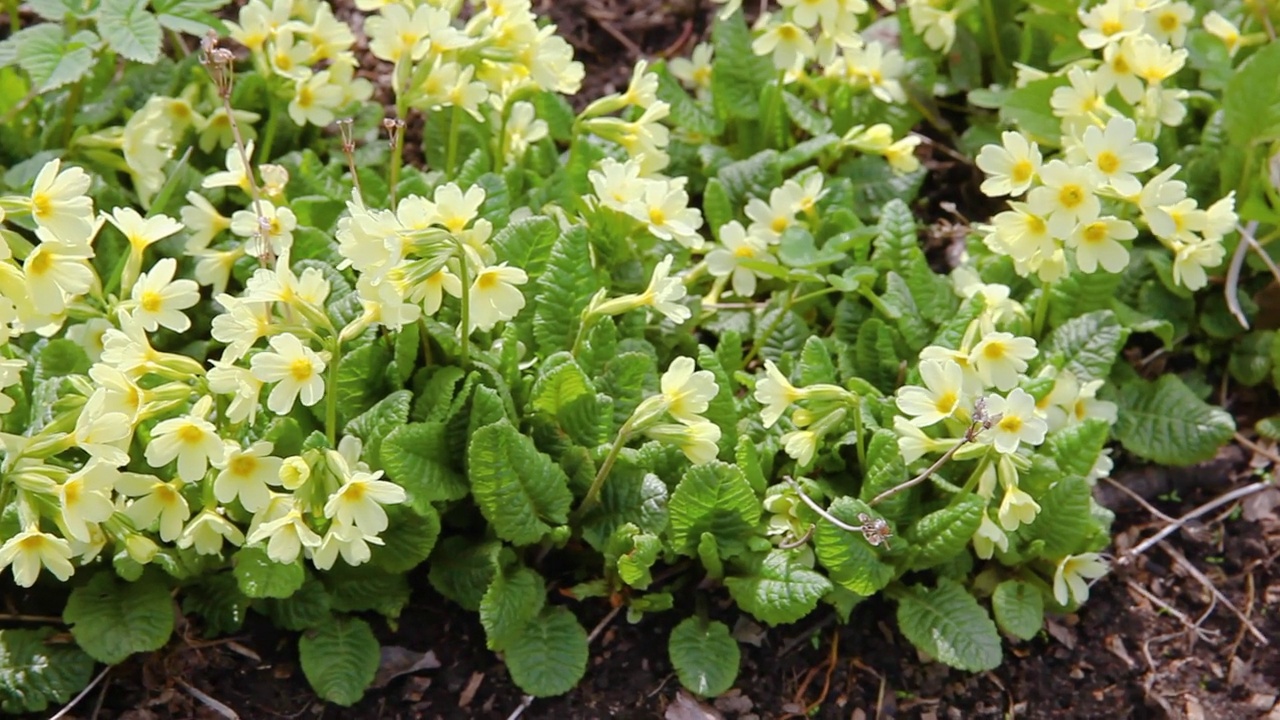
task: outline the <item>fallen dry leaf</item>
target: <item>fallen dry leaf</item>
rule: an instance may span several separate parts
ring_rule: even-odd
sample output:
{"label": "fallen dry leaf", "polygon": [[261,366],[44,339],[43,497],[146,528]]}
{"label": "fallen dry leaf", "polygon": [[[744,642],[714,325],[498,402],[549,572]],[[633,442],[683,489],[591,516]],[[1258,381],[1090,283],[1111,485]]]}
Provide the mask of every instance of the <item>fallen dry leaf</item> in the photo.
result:
{"label": "fallen dry leaf", "polygon": [[667,708],[664,715],[665,720],[724,720],[724,716],[716,709],[700,702],[684,690],[680,690],[673,701]]}
{"label": "fallen dry leaf", "polygon": [[383,688],[394,679],[400,676],[420,671],[439,668],[441,664],[432,650],[422,653],[399,646],[383,646],[378,670],[372,685],[373,688]]}
{"label": "fallen dry leaf", "polygon": [[458,707],[465,709],[470,704],[484,679],[485,675],[483,672],[474,672],[471,676],[466,686],[463,690],[459,697]]}

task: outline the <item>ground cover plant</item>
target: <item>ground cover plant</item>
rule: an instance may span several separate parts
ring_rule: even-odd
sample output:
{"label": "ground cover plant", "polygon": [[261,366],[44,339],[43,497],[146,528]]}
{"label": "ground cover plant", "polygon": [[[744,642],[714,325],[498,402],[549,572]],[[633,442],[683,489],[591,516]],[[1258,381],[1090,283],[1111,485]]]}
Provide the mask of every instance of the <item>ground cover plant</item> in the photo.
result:
{"label": "ground cover plant", "polygon": [[[252,612],[295,634],[301,668],[320,698],[346,706],[359,700],[380,667],[375,627],[396,621],[411,598],[407,572],[424,565],[435,592],[475,614],[521,690],[538,697],[568,693],[587,673],[590,637],[578,615],[596,604],[623,610],[628,623],[674,614],[667,652],[682,686],[715,697],[737,680],[740,645],[717,609],[725,602],[767,626],[798,622],[824,606],[856,624],[861,603],[878,595],[894,603],[897,630],[927,658],[973,673],[999,666],[1005,641],[1037,637],[1047,614],[1075,611],[1107,569],[1112,516],[1091,491],[1113,469],[1112,452],[1173,467],[1208,460],[1238,431],[1233,416],[1212,403],[1220,381],[1265,389],[1279,378],[1280,344],[1261,304],[1273,279],[1278,193],[1271,146],[1280,136],[1280,60],[1265,6],[1175,2],[788,2],[759,14],[728,2],[690,58],[637,62],[625,89],[573,106],[585,74],[571,47],[522,2],[356,2],[375,73],[364,68],[355,30],[326,3],[254,0],[232,9],[215,0],[11,2],[10,34],[0,45],[0,318],[3,322],[0,559],[20,588],[42,585],[59,598],[75,645],[48,643],[53,629],[4,629],[0,701],[7,712],[38,712],[71,699],[105,665],[166,646],[175,632],[173,604],[210,639],[238,631]],[[925,253],[912,209],[928,174],[920,150],[942,145],[976,165],[992,209],[946,259]],[[1262,418],[1255,432],[1275,440],[1280,420]]]}

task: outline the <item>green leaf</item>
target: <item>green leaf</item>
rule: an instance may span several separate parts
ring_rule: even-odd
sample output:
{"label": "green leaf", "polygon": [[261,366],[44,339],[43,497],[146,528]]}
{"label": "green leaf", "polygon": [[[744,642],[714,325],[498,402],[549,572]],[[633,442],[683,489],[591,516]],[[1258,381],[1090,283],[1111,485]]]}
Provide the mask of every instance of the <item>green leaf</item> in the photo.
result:
{"label": "green leaf", "polygon": [[[818,561],[827,569],[830,579],[841,586],[862,596],[870,596],[886,587],[896,576],[895,568],[881,560],[878,553],[861,534],[848,532],[824,520],[818,520],[814,536],[814,546]],[[848,497],[840,497],[833,502],[829,509],[831,515],[850,525],[861,525],[857,516],[861,513],[875,515],[865,502]]]}
{"label": "green leaf", "polygon": [[703,200],[703,211],[709,228],[713,229],[717,234],[723,226],[735,218],[734,208],[722,183],[717,178],[712,178],[707,181],[704,191]]}
{"label": "green leaf", "polygon": [[1087,476],[1092,470],[1107,441],[1111,426],[1107,421],[1097,418],[1090,418],[1081,423],[1068,426],[1050,435],[1047,444],[1050,455],[1054,458],[1062,472],[1068,475]]}
{"label": "green leaf", "polygon": [[303,672],[311,686],[322,699],[348,708],[362,698],[365,690],[374,680],[380,661],[380,646],[368,624],[361,619],[349,617],[333,617],[331,621],[304,634],[299,640],[299,659]]}
{"label": "green leaf", "polygon": [[1213,458],[1218,448],[1228,441],[1235,432],[1235,423],[1230,414],[1219,408],[1204,403],[1176,375],[1165,374],[1155,384],[1135,379],[1122,387],[1118,397],[1119,412],[1115,432],[1126,449],[1142,457],[1162,464],[1184,466]]}
{"label": "green leaf", "polygon": [[[568,353],[559,353],[549,358],[531,391],[533,409],[551,416],[575,443],[588,447],[598,444],[600,432],[599,408],[594,387],[578,363],[570,357],[558,358]],[[545,369],[552,361],[558,359],[562,360],[549,369]]]}
{"label": "green leaf", "polygon": [[322,582],[314,577],[308,577],[302,587],[288,598],[264,600],[263,607],[274,625],[287,630],[298,631],[306,630],[328,622],[331,615],[331,599]]}
{"label": "green leaf", "polygon": [[147,10],[148,0],[102,0],[98,18],[98,31],[112,50],[127,59],[150,64],[158,60],[161,47],[161,27],[156,17]]}
{"label": "green leaf", "polygon": [[718,170],[717,177],[723,187],[730,202],[734,205],[743,205],[750,197],[765,198],[769,196],[772,189],[782,184],[782,178],[777,152],[768,148],[747,158],[729,163]]}
{"label": "green leaf", "polygon": [[389,395],[364,412],[347,423],[345,427],[345,433],[359,437],[363,443],[363,458],[376,470],[382,469],[380,448],[385,438],[394,430],[405,426],[408,420],[413,394],[407,390],[399,390]]}
{"label": "green leaf", "polygon": [[197,582],[184,588],[183,597],[183,614],[200,616],[205,637],[216,637],[238,632],[244,624],[251,599],[241,592],[234,574],[227,572],[220,572],[202,578]]}
{"label": "green leaf", "polygon": [[162,26],[167,29],[203,37],[211,29],[223,35],[226,27],[213,13],[227,4],[230,0],[152,0],[152,5]]}
{"label": "green leaf", "polygon": [[386,508],[389,518],[389,529],[379,537],[385,544],[372,548],[372,563],[384,570],[394,573],[408,572],[426,560],[434,548],[441,531],[441,522],[438,512],[433,508],[424,514],[406,504]]}
{"label": "green leaf", "polygon": [[539,353],[544,357],[561,350],[569,350],[580,322],[580,315],[598,288],[596,273],[590,261],[591,253],[587,230],[583,227],[575,227],[560,235],[552,246],[546,269],[537,282],[533,320],[533,329]]}
{"label": "green leaf", "polygon": [[1068,274],[1053,284],[1050,289],[1049,315],[1050,325],[1054,327],[1062,326],[1070,319],[1086,313],[1110,308],[1123,277],[1122,275],[1103,272],[1088,274],[1076,272]]}
{"label": "green leaf", "polygon": [[875,156],[860,156],[841,164],[838,170],[839,174],[850,181],[858,217],[864,220],[873,220],[880,217],[886,204],[895,200],[906,202],[913,202],[921,189],[927,170],[923,167],[908,173],[897,173],[883,158]]}
{"label": "green leaf", "polygon": [[107,664],[119,663],[134,653],[153,651],[164,646],[173,632],[175,611],[168,585],[157,573],[149,572],[136,582],[130,583],[117,579],[111,570],[103,570],[95,573],[88,583],[74,589],[68,598],[63,617],[80,647],[94,659]]}
{"label": "green leaf", "polygon": [[525,625],[534,620],[542,610],[546,599],[546,588],[542,577],[536,572],[522,565],[514,565],[506,571],[495,576],[480,602],[480,619],[486,633],[487,646],[492,650],[503,651],[513,639],[519,637]]}
{"label": "green leaf", "polygon": [[639,589],[646,589],[652,582],[651,569],[658,559],[662,551],[662,542],[657,536],[645,533],[639,533],[632,537],[633,549],[618,557],[617,566],[619,576],[627,585]]}
{"label": "green leaf", "polygon": [[669,640],[668,651],[671,662],[683,686],[695,694],[705,697],[713,697],[723,694],[733,685],[738,673],[740,662],[740,649],[724,623],[691,617],[685,619],[672,630]]}
{"label": "green leaf", "polygon": [[41,713],[51,705],[63,705],[89,682],[95,662],[80,649],[68,644],[52,644],[47,641],[56,632],[50,626],[36,629],[12,629],[0,630],[0,707],[6,714]]}
{"label": "green leaf", "polygon": [[760,518],[762,507],[740,469],[735,466],[717,461],[688,468],[673,492],[669,505],[670,517],[670,541],[673,549],[682,554],[693,556],[704,532],[710,532],[716,539],[723,555],[731,557],[745,549],[746,539],[753,535]]}
{"label": "green leaf", "polygon": [[499,259],[525,271],[530,285],[536,283],[546,269],[552,253],[552,249],[559,235],[559,228],[555,221],[545,216],[531,216],[514,221],[493,236],[490,244],[494,247]]}
{"label": "green leaf", "polygon": [[711,82],[713,98],[717,114],[721,118],[735,117],[753,119],[760,117],[760,94],[764,84],[770,81],[775,75],[769,58],[757,56],[751,48],[753,38],[742,13],[738,12],[728,19],[716,21],[711,29],[715,60],[713,64]]}
{"label": "green leaf", "polygon": [[1068,85],[1069,81],[1064,77],[1050,77],[1029,82],[1009,93],[1000,104],[999,108],[1002,121],[1016,125],[1020,130],[1042,145],[1056,147],[1061,141],[1061,119],[1053,114],[1050,99],[1055,89]]}
{"label": "green leaf", "polygon": [[1128,332],[1120,323],[1111,310],[1100,310],[1070,319],[1055,329],[1046,342],[1044,352],[1046,356],[1061,354],[1063,361],[1062,369],[1072,372],[1080,382],[1107,378],[1116,359],[1128,336]]}
{"label": "green leaf", "polygon": [[1228,369],[1234,379],[1243,385],[1252,387],[1261,383],[1273,374],[1274,365],[1272,356],[1276,333],[1269,331],[1259,331],[1246,334],[1234,343],[1228,363]]}
{"label": "green leaf", "polygon": [[925,515],[911,528],[912,554],[911,568],[923,569],[938,565],[956,556],[966,549],[969,541],[980,525],[982,517],[986,510],[987,500],[976,494],[971,493],[941,509]]}
{"label": "green leaf", "polygon": [[1041,509],[1026,531],[1029,540],[1039,540],[1044,543],[1042,553],[1046,557],[1058,557],[1079,552],[1081,543],[1094,526],[1091,514],[1091,490],[1089,485],[1082,477],[1067,477],[1057,482],[1037,500]]}
{"label": "green leaf", "polygon": [[241,591],[250,598],[287,598],[303,586],[305,579],[305,572],[301,562],[282,564],[270,559],[264,547],[243,547],[232,556],[233,571]]}
{"label": "green leaf", "polygon": [[17,63],[29,76],[33,86],[43,93],[77,81],[86,76],[93,66],[94,58],[92,44],[96,44],[97,37],[88,31],[80,32],[68,41],[60,24],[46,23],[23,29],[7,41],[16,46]]}
{"label": "green leaf", "polygon": [[[863,481],[859,494],[862,501],[869,502],[880,494],[903,483],[908,479],[906,467],[898,446],[897,435],[894,431],[882,428],[873,433],[866,449],[866,467],[863,473]],[[901,519],[908,510],[913,491],[907,490],[891,496],[877,505],[877,513],[891,519]]]}
{"label": "green leaf", "polygon": [[995,625],[988,614],[960,584],[947,579],[940,579],[936,589],[929,590],[919,585],[913,586],[898,595],[897,622],[904,636],[925,653],[950,666],[971,672],[979,672],[993,669],[1001,663],[1000,639]]}
{"label": "green leaf", "polygon": [[676,78],[672,76],[665,63],[657,63],[652,68],[658,78],[657,98],[670,105],[669,115],[671,123],[678,127],[699,135],[710,137],[719,136],[724,130],[724,123],[686,92]]}
{"label": "green leaf", "polygon": [[717,394],[710,400],[707,410],[703,413],[704,417],[721,428],[719,447],[722,453],[729,451],[734,448],[738,440],[737,424],[738,414],[735,403],[735,385],[722,365],[718,355],[706,345],[698,345],[698,366],[703,369],[712,373],[717,385]]}
{"label": "green leaf", "polygon": [[439,543],[430,561],[429,582],[440,594],[457,603],[465,609],[475,612],[479,610],[484,595],[498,570],[497,557],[503,546],[497,541],[472,543],[462,536],[449,536]]}
{"label": "green leaf", "polygon": [[344,423],[367,410],[384,397],[384,371],[392,359],[392,353],[381,343],[376,342],[360,346],[340,358],[335,389],[326,388],[326,392],[337,392],[338,414]]}
{"label": "green leaf", "polygon": [[92,363],[83,348],[76,342],[66,339],[54,339],[45,344],[37,356],[33,374],[33,382],[37,383],[52,378],[78,374],[82,375],[87,374]]}
{"label": "green leaf", "polygon": [[1243,148],[1250,148],[1252,144],[1280,138],[1280,85],[1277,81],[1280,76],[1280,45],[1268,44],[1248,58],[1236,68],[1224,91],[1222,103],[1225,127],[1231,144]]}
{"label": "green leaf", "polygon": [[697,555],[699,562],[706,572],[708,578],[714,581],[720,581],[725,575],[724,564],[714,535],[709,532],[703,532],[697,546]]}
{"label": "green leaf", "polygon": [[812,611],[823,596],[832,590],[832,584],[827,578],[805,566],[799,559],[797,551],[775,550],[769,553],[751,575],[726,578],[725,583],[738,605],[757,619],[771,625],[795,622]]}
{"label": "green leaf", "polygon": [[587,634],[570,611],[563,607],[547,607],[531,622],[527,623],[519,634],[511,639],[504,656],[513,681],[525,692],[536,697],[548,697],[566,693],[575,686],[585,673],[588,657]]}
{"label": "green leaf", "polygon": [[823,339],[817,336],[812,336],[806,340],[800,356],[800,383],[805,386],[819,384],[834,384],[838,382],[836,369],[831,357],[831,353]]}
{"label": "green leaf", "polygon": [[880,318],[870,318],[860,325],[853,351],[853,362],[856,375],[871,383],[882,392],[892,392],[897,383],[899,363],[898,354],[891,329]]}
{"label": "green leaf", "polygon": [[410,381],[417,367],[417,355],[421,346],[421,326],[417,323],[411,323],[401,328],[395,335],[394,351],[395,379],[398,385],[403,386]]}
{"label": "green leaf", "polygon": [[1029,640],[1036,636],[1043,624],[1044,602],[1042,592],[1029,583],[1008,579],[997,586],[992,596],[992,604],[996,622],[1000,628],[1010,635],[1023,640]]}
{"label": "green leaf", "polygon": [[329,593],[332,610],[339,612],[351,612],[374,611],[394,620],[409,602],[410,590],[406,574],[387,571],[368,563],[353,567],[344,563],[338,563],[321,577]]}
{"label": "green leaf", "polygon": [[832,122],[827,115],[815,109],[809,104],[797,96],[787,91],[783,91],[782,97],[786,113],[795,124],[811,136],[819,136],[831,130]]}
{"label": "green leaf", "polygon": [[538,451],[530,438],[522,434],[505,419],[475,431],[468,448],[468,465],[474,496],[481,511],[499,537],[518,545],[536,544],[552,529],[551,524],[565,524],[573,498],[565,472],[546,455]]}
{"label": "green leaf", "polygon": [[449,462],[447,427],[444,422],[409,423],[395,429],[384,439],[380,451],[381,464],[389,478],[405,488],[412,506],[421,514],[429,513],[432,501],[449,501],[465,498],[470,489],[464,475],[453,468]]}

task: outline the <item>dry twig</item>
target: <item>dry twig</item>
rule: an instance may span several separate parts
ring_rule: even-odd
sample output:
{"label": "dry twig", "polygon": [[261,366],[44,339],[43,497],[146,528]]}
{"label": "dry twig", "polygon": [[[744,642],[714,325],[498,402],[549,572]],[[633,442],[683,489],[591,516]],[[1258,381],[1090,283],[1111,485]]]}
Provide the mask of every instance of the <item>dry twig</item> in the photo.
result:
{"label": "dry twig", "polygon": [[1133,548],[1125,552],[1118,560],[1118,564],[1128,564],[1136,557],[1160,542],[1190,521],[1203,515],[1217,508],[1274,486],[1271,482],[1259,481],[1235,490],[1198,507],[1180,517],[1149,538]]}
{"label": "dry twig", "polygon": [[79,694],[78,694],[65,706],[58,712],[49,719],[51,720],[60,720],[66,716],[97,684],[103,680],[108,673],[115,665],[105,667]]}
{"label": "dry twig", "polygon": [[1160,547],[1173,559],[1208,590],[1216,600],[1226,606],[1246,626],[1257,641],[1264,646],[1269,645],[1269,641],[1250,619],[1225,597],[1216,587],[1211,580],[1196,567],[1180,552],[1167,543],[1161,542]]}

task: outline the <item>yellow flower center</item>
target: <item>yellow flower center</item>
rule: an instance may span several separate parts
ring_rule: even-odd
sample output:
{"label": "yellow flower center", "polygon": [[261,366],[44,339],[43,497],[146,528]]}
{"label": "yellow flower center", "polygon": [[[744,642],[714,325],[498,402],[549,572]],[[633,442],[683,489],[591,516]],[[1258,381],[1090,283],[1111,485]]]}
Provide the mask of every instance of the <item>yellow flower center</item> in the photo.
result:
{"label": "yellow flower center", "polygon": [[1047,225],[1043,219],[1034,215],[1026,215],[1025,223],[1028,231],[1035,235],[1044,235],[1047,231]]}
{"label": "yellow flower center", "polygon": [[65,505],[73,505],[77,503],[82,493],[82,488],[81,483],[76,481],[66,483],[64,489]]}
{"label": "yellow flower center", "polygon": [[496,273],[492,272],[483,272],[477,277],[476,284],[479,289],[488,291],[494,289],[498,286],[500,281]]}
{"label": "yellow flower center", "polygon": [[203,431],[198,427],[193,424],[185,424],[177,432],[177,436],[182,442],[190,444],[198,442],[203,439],[204,435]]}
{"label": "yellow flower center", "polygon": [[45,538],[41,535],[32,535],[24,538],[18,543],[22,550],[28,553],[34,553],[38,552],[45,542]]}
{"label": "yellow flower center", "polygon": [[1011,433],[1016,433],[1020,431],[1023,425],[1023,421],[1019,416],[1013,415],[1007,415],[1001,419],[998,424],[1001,430]]}
{"label": "yellow flower center", "polygon": [[754,256],[754,251],[750,245],[746,245],[744,244],[734,249],[733,254],[735,258],[750,258]]}
{"label": "yellow flower center", "polygon": [[153,291],[143,291],[140,301],[140,307],[144,310],[150,313],[158,312],[161,308],[163,303],[161,295]]}
{"label": "yellow flower center", "polygon": [[1031,177],[1034,171],[1033,164],[1028,160],[1024,159],[1016,162],[1013,166],[1010,173],[1011,178],[1014,182],[1019,184],[1027,182]]}
{"label": "yellow flower center", "polygon": [[946,414],[950,414],[954,409],[958,398],[955,392],[951,391],[946,391],[939,396],[935,403],[935,408],[939,413]]}
{"label": "yellow flower center", "polygon": [[778,36],[783,42],[792,43],[796,42],[798,39],[800,34],[798,28],[790,24],[785,24],[778,28]]}
{"label": "yellow flower center", "polygon": [[651,207],[648,212],[650,224],[652,225],[659,226],[663,225],[667,220],[666,216],[662,209],[657,207]]}
{"label": "yellow flower center", "polygon": [[314,102],[314,94],[312,90],[309,86],[305,85],[299,89],[296,100],[299,106],[306,108],[312,106]]}
{"label": "yellow flower center", "polygon": [[1167,33],[1171,33],[1179,27],[1180,23],[1178,16],[1172,12],[1164,12],[1159,17],[1157,22],[1162,31]]}
{"label": "yellow flower center", "polygon": [[53,200],[47,193],[35,193],[32,198],[31,202],[33,215],[39,218],[46,219],[53,213]]}
{"label": "yellow flower center", "polygon": [[1123,25],[1119,20],[1113,19],[1108,19],[1101,24],[1100,31],[1104,36],[1110,36],[1122,31],[1123,29]]}
{"label": "yellow flower center", "polygon": [[302,357],[292,361],[289,367],[289,373],[292,378],[299,382],[304,382],[310,379],[314,373],[314,368],[311,362],[308,358]]}
{"label": "yellow flower center", "polygon": [[364,499],[367,493],[364,483],[358,482],[347,484],[343,491],[343,495],[345,499],[354,502],[358,502]]}
{"label": "yellow flower center", "polygon": [[258,460],[255,456],[249,455],[239,455],[232,460],[229,464],[229,469],[233,475],[248,476],[254,473],[259,465]]}
{"label": "yellow flower center", "polygon": [[53,258],[50,252],[37,251],[30,256],[26,265],[26,269],[28,273],[36,276],[41,276],[47,273],[53,265]]}
{"label": "yellow flower center", "polygon": [[1084,420],[1086,413],[1086,406],[1084,400],[1077,400],[1073,408],[1073,412],[1077,420]]}
{"label": "yellow flower center", "polygon": [[775,217],[770,224],[770,229],[775,233],[779,234],[786,230],[790,222],[784,217]]}
{"label": "yellow flower center", "polygon": [[1100,243],[1105,241],[1108,237],[1105,223],[1099,222],[1095,222],[1087,225],[1082,232],[1082,239],[1088,243]]}
{"label": "yellow flower center", "polygon": [[1096,160],[1097,166],[1102,173],[1109,175],[1114,174],[1120,167],[1120,160],[1116,154],[1108,150],[1100,153]]}
{"label": "yellow flower center", "polygon": [[996,342],[986,344],[983,350],[983,356],[989,360],[998,360],[1004,358],[1006,354],[1006,348],[1002,343]]}
{"label": "yellow flower center", "polygon": [[1127,61],[1123,55],[1117,54],[1111,63],[1114,73],[1121,75],[1125,75],[1130,73],[1131,69]]}
{"label": "yellow flower center", "polygon": [[171,505],[176,503],[179,498],[179,493],[171,486],[167,484],[159,484],[155,489],[154,495],[165,505]]}
{"label": "yellow flower center", "polygon": [[1079,185],[1073,184],[1064,185],[1059,191],[1058,196],[1059,203],[1065,208],[1069,209],[1073,209],[1083,203],[1086,195],[1085,191]]}

